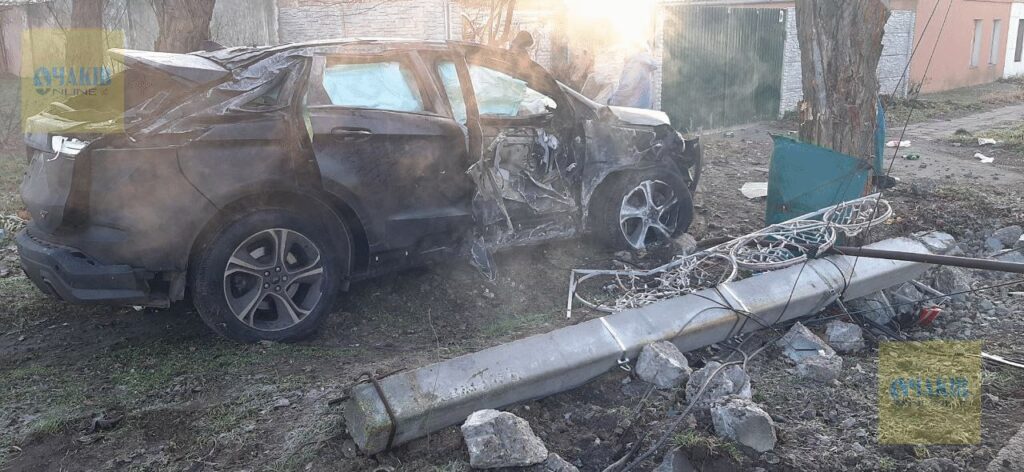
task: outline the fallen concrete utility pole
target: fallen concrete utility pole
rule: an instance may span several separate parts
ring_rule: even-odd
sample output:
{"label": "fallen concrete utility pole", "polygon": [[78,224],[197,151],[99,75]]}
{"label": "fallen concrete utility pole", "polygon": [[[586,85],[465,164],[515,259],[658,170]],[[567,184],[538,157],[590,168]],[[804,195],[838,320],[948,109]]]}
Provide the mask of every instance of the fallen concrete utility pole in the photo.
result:
{"label": "fallen concrete utility pole", "polygon": [[[919,277],[931,266],[922,263],[862,258],[854,268],[854,257],[836,256],[809,261],[804,268],[797,266],[730,282],[711,289],[588,321],[382,379],[377,383],[354,386],[344,412],[348,430],[361,450],[371,455],[465,420],[474,410],[501,408],[562,392],[579,386],[630,360],[648,343],[671,339],[684,353],[766,326],[820,312],[845,292],[844,300],[856,299]],[[938,232],[888,240],[869,246],[874,249],[926,254],[944,254],[956,244],[951,236]]]}

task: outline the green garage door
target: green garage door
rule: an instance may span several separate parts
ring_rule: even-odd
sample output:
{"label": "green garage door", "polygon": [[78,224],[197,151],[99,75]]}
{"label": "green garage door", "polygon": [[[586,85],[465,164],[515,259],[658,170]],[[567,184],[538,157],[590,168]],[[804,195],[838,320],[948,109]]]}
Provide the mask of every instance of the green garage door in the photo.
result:
{"label": "green garage door", "polygon": [[779,111],[783,61],[786,32],[785,10],[696,6],[668,6],[664,40],[662,108],[669,114],[677,128],[689,131],[721,127],[777,118]]}

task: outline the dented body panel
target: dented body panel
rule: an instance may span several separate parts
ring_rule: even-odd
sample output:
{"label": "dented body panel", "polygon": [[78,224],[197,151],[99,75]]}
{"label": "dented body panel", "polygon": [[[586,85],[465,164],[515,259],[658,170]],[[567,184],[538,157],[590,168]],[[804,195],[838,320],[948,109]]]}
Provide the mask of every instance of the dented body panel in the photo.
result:
{"label": "dented body panel", "polygon": [[[581,235],[586,227],[589,205],[606,179],[616,173],[651,168],[687,178],[687,166],[699,161],[699,143],[685,143],[661,112],[600,106],[554,80],[545,70],[521,54],[468,43],[385,40],[338,40],[259,48],[236,48],[182,55],[119,50],[111,53],[130,68],[166,86],[134,91],[123,116],[124,134],[88,134],[89,124],[74,120],[74,112],[54,108],[28,121],[40,125],[25,137],[32,162],[21,192],[33,219],[22,238],[27,273],[38,286],[69,301],[163,306],[184,297],[190,258],[209,236],[231,218],[258,205],[275,205],[311,211],[349,231],[354,246],[347,280],[355,280],[454,254],[467,254],[473,244],[492,250]],[[354,97],[366,103],[352,107],[326,87],[326,69],[342,74],[362,71],[368,63],[408,90],[403,111],[376,106],[372,96]],[[501,115],[501,89],[487,90],[496,83],[529,97],[515,113]],[[51,143],[75,140],[74,155],[62,155]],[[53,265],[79,268],[68,276],[45,269]]]}

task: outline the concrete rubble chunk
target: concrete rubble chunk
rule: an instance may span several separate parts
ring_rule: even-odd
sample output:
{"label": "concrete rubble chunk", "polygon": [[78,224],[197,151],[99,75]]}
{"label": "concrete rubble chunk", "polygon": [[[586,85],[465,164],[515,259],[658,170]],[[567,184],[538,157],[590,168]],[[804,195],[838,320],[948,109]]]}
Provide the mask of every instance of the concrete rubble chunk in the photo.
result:
{"label": "concrete rubble chunk", "polygon": [[711,410],[711,414],[716,434],[729,439],[760,452],[770,451],[774,449],[777,439],[773,419],[760,406],[748,399],[732,397],[716,403]]}
{"label": "concrete rubble chunk", "polygon": [[842,358],[837,355],[833,354],[831,355],[824,355],[805,358],[798,362],[796,366],[797,374],[802,378],[824,383],[830,382],[838,378],[842,368]]}
{"label": "concrete rubble chunk", "polygon": [[861,316],[877,324],[882,325],[888,324],[896,315],[886,295],[882,292],[877,292],[849,302],[845,305],[851,313]]}
{"label": "concrete rubble chunk", "polygon": [[934,288],[944,294],[951,295],[951,299],[955,301],[962,301],[966,300],[966,294],[959,292],[964,292],[970,290],[970,277],[966,271],[960,268],[947,266],[941,266],[936,271]]}
{"label": "concrete rubble chunk", "polygon": [[646,346],[642,349],[636,364],[636,373],[639,378],[662,389],[668,389],[675,388],[681,385],[690,377],[692,370],[689,366],[686,358],[675,345],[667,341],[660,341]]}
{"label": "concrete rubble chunk", "polygon": [[718,400],[724,397],[731,396],[748,399],[752,398],[752,393],[749,375],[738,365],[732,365],[725,368],[711,380],[703,395],[697,399],[697,394],[702,386],[712,374],[723,365],[716,361],[710,361],[702,368],[690,375],[686,388],[686,398],[691,403],[695,401],[694,408],[698,410],[708,409]]}
{"label": "concrete rubble chunk", "polygon": [[653,472],[697,472],[697,469],[691,464],[684,451],[679,448],[676,448],[669,451],[665,456],[662,462],[657,468],[653,469]]}
{"label": "concrete rubble chunk", "polygon": [[517,467],[494,469],[497,472],[579,472],[577,467],[565,460],[557,454],[551,452],[544,461],[538,464],[527,467]]}
{"label": "concrete rubble chunk", "polygon": [[792,360],[799,363],[802,359],[823,355],[827,356],[834,355],[835,351],[827,344],[798,321],[776,344],[783,349],[783,353]]}
{"label": "concrete rubble chunk", "polygon": [[994,232],[992,237],[996,239],[1005,247],[1013,248],[1024,234],[1024,228],[1018,225],[1014,225],[999,229]]}
{"label": "concrete rubble chunk", "polygon": [[827,324],[826,329],[826,337],[829,345],[838,352],[845,353],[856,352],[865,348],[862,328],[855,324],[836,320]]}
{"label": "concrete rubble chunk", "polygon": [[528,422],[510,413],[493,410],[480,410],[470,415],[461,428],[470,456],[470,464],[473,468],[486,469],[505,467],[525,467],[541,463],[548,459],[548,452],[544,444],[533,432]]}
{"label": "concrete rubble chunk", "polygon": [[697,240],[693,236],[688,233],[684,233],[673,240],[673,242],[676,247],[679,254],[686,255],[696,252],[698,244]]}

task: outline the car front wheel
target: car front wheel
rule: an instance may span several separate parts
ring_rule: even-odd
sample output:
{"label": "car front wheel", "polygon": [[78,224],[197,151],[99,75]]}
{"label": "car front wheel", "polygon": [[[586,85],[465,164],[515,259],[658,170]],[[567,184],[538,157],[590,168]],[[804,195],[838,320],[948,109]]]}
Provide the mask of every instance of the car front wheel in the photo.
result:
{"label": "car front wheel", "polygon": [[597,201],[592,205],[593,225],[592,230],[597,237],[613,248],[645,250],[652,244],[674,238],[689,228],[693,218],[692,198],[688,187],[681,178],[673,174],[652,169],[647,171],[625,173],[611,177],[594,197]]}
{"label": "car front wheel", "polygon": [[315,332],[333,306],[334,298],[341,286],[342,251],[334,245],[317,219],[284,210],[269,209],[248,213],[227,224],[199,254],[192,272],[193,301],[204,322],[221,335],[242,342],[253,342],[265,340],[285,342],[299,340]]}

